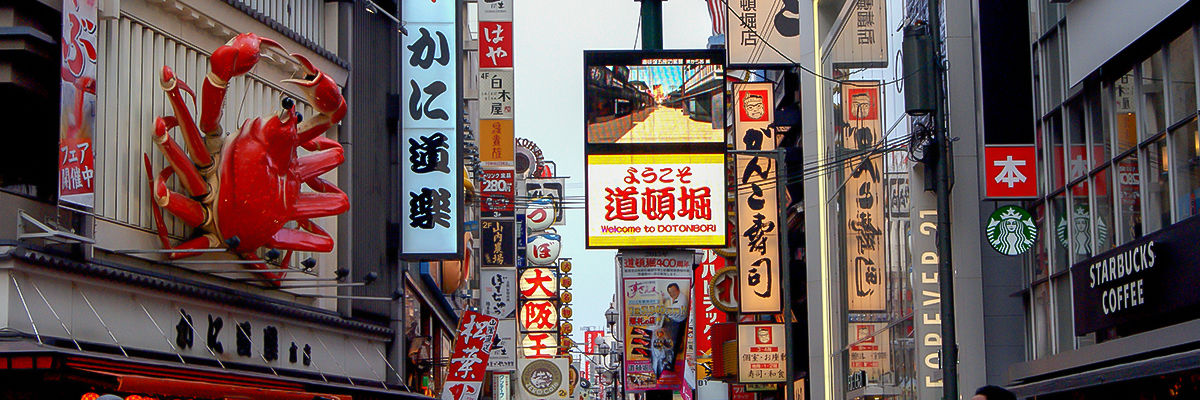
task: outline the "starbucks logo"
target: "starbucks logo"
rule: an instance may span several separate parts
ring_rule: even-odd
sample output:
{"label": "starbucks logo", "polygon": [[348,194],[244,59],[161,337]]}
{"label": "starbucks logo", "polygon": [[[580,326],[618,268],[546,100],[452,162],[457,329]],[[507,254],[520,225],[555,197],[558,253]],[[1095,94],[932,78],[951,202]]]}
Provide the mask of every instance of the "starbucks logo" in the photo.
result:
{"label": "starbucks logo", "polygon": [[548,360],[536,360],[528,364],[522,373],[521,380],[522,384],[527,392],[537,397],[548,397],[554,394],[562,384],[564,378],[560,370],[556,364]]}
{"label": "starbucks logo", "polygon": [[[1076,204],[1069,219],[1060,215],[1056,231],[1059,242],[1063,247],[1073,248],[1077,256],[1086,256],[1091,254],[1091,218],[1088,205],[1084,204]],[[1108,228],[1101,217],[1095,219],[1097,235],[1096,243],[1098,248],[1103,249],[1108,247]],[[1070,240],[1068,236],[1068,231],[1071,231]]]}
{"label": "starbucks logo", "polygon": [[1011,256],[1019,255],[1030,249],[1037,237],[1037,228],[1030,213],[1018,206],[1002,206],[991,214],[986,231],[987,238],[992,247],[1000,253]]}

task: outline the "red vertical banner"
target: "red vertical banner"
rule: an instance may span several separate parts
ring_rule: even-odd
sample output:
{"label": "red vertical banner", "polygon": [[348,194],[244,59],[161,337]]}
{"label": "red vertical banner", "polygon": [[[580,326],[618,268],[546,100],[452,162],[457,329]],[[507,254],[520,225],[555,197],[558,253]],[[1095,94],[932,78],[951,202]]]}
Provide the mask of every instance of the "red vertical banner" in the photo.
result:
{"label": "red vertical banner", "polygon": [[513,64],[512,54],[513,50],[512,41],[512,22],[479,22],[479,50],[479,68],[511,68]]}
{"label": "red vertical banner", "polygon": [[482,381],[484,377],[499,320],[473,311],[465,311],[460,320],[459,333],[455,342],[455,346],[447,373],[446,381],[440,399],[445,400],[477,400],[480,394]]}
{"label": "red vertical banner", "polygon": [[63,6],[63,31],[61,39],[62,47],[60,117],[59,196],[60,200],[92,208],[94,199],[94,171],[93,143],[96,102],[96,73],[98,53],[96,34],[98,29],[96,0],[65,0]]}
{"label": "red vertical banner", "polygon": [[717,272],[725,267],[725,259],[711,250],[704,250],[703,258],[695,272],[693,289],[696,303],[695,312],[695,350],[697,369],[697,379],[706,379],[711,376],[712,368],[712,331],[714,324],[726,322],[726,314],[716,308],[712,301],[711,282]]}

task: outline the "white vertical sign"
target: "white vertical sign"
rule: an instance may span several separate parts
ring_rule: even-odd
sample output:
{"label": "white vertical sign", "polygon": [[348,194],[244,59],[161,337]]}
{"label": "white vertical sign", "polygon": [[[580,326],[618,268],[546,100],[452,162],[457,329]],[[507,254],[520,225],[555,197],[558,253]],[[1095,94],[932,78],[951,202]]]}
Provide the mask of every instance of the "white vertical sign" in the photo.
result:
{"label": "white vertical sign", "polygon": [[783,0],[750,0],[721,2],[726,6],[728,27],[726,34],[727,64],[732,67],[789,66],[799,62],[801,45],[799,2]]}
{"label": "white vertical sign", "polygon": [[409,259],[460,258],[462,250],[462,182],[459,123],[461,114],[460,92],[458,87],[459,67],[458,7],[455,1],[430,2],[420,1],[405,1],[402,5],[409,35],[402,36],[402,90],[401,107],[403,116],[401,124],[402,212],[402,254]]}
{"label": "white vertical sign", "polygon": [[[735,156],[737,171],[735,178],[737,183],[738,225],[737,231],[740,297],[740,311],[744,313],[773,313],[781,311],[781,275],[779,243],[779,230],[784,229],[779,222],[776,162],[774,154],[739,154]],[[735,145],[738,150],[775,150],[776,139],[770,126],[773,120],[773,85],[769,83],[738,83],[733,86],[735,106],[734,117]]]}

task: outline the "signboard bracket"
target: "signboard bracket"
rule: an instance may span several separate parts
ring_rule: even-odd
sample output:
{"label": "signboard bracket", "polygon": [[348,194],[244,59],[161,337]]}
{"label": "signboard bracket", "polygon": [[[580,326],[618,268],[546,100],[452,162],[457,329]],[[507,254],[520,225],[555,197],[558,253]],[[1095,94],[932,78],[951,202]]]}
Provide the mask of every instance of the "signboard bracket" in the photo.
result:
{"label": "signboard bracket", "polygon": [[[43,239],[64,244],[74,244],[78,243],[89,244],[96,244],[95,240],[70,232],[57,229],[37,220],[37,219],[22,210],[18,210],[17,227],[17,236],[18,240],[36,239]],[[27,224],[41,232],[31,232],[26,230]]]}

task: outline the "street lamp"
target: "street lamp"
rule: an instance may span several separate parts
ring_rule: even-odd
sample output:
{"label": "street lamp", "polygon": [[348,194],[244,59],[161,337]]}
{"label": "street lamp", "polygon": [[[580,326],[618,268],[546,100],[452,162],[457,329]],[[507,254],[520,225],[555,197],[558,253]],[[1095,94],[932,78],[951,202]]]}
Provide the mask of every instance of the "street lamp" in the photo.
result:
{"label": "street lamp", "polygon": [[[615,310],[615,306],[610,306],[610,308],[606,311],[605,316],[608,325],[610,329],[611,334],[614,326],[617,321],[618,315],[617,311]],[[615,332],[613,335],[615,336]]]}

